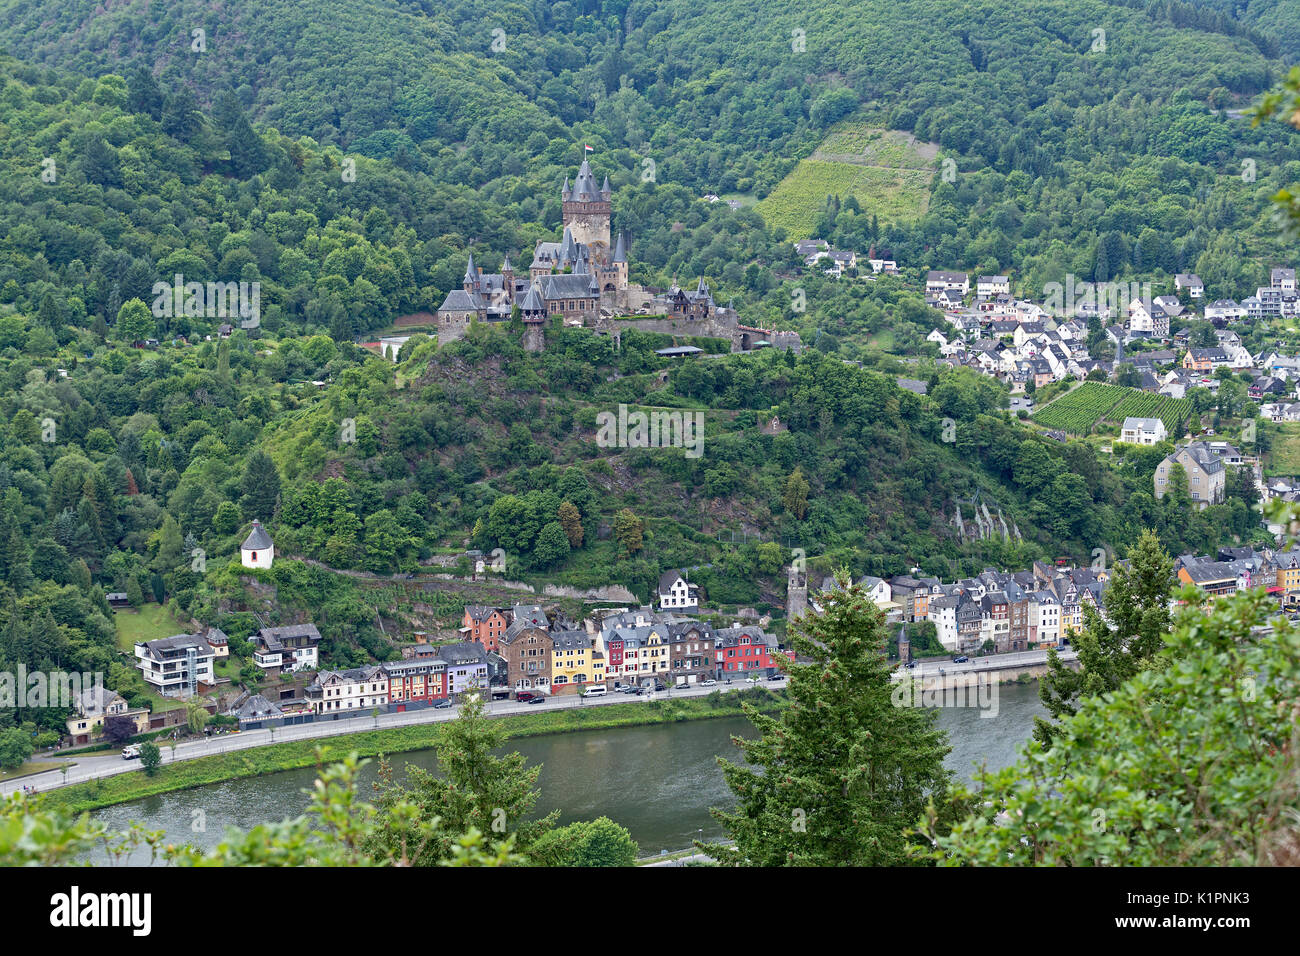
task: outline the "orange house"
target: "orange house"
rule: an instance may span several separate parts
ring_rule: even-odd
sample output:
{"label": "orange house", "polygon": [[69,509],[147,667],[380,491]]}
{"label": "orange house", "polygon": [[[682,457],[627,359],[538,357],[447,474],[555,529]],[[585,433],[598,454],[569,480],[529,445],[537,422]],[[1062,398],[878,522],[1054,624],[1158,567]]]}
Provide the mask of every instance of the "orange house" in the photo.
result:
{"label": "orange house", "polygon": [[479,643],[488,652],[496,652],[509,622],[504,609],[467,604],[462,622],[461,632],[465,635],[465,639]]}

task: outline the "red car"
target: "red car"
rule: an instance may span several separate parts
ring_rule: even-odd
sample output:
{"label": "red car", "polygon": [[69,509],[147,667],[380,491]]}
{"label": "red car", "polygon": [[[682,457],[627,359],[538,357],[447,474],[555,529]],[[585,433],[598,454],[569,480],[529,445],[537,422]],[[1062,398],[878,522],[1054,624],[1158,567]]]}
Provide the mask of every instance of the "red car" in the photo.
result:
{"label": "red car", "polygon": [[516,700],[522,702],[531,700],[536,696],[533,692],[521,691],[516,694]]}

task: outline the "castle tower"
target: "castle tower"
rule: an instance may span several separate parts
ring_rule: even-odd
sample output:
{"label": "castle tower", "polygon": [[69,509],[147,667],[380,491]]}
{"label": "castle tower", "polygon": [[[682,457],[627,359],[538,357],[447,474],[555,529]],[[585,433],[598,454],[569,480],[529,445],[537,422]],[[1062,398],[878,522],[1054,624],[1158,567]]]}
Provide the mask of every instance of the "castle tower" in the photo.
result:
{"label": "castle tower", "polygon": [[593,254],[597,259],[606,258],[610,247],[611,193],[607,177],[603,188],[598,188],[588,162],[584,157],[576,180],[570,190],[567,178],[562,193],[562,214],[565,227],[571,230],[574,240],[591,246]]}
{"label": "castle tower", "polygon": [[628,274],[628,261],[624,234],[620,231],[611,263],[611,268],[617,276],[616,282],[618,291],[623,291],[627,289],[629,279]]}
{"label": "castle tower", "polygon": [[807,575],[792,564],[788,570],[786,615],[788,622],[793,621],[804,613],[808,607],[808,596]]}

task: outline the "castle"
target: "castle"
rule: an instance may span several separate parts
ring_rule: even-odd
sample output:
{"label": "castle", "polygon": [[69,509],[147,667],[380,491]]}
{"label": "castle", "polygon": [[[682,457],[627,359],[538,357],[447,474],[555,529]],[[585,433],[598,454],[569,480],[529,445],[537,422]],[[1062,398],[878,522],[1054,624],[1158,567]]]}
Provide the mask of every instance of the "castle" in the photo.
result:
{"label": "castle", "polygon": [[572,187],[567,177],[561,190],[563,231],[560,242],[538,241],[526,276],[516,275],[508,255],[499,274],[482,273],[470,254],[461,289],[451,290],[437,311],[438,336],[443,343],[462,337],[470,321],[503,322],[510,319],[517,304],[525,329],[524,347],[534,350],[542,349],[542,329],[549,315],[561,315],[566,324],[597,326],[607,316],[634,310],[685,318],[706,318],[719,311],[702,279],[694,292],[685,292],[675,287],[665,296],[655,297],[642,287],[629,285],[627,245],[621,232],[611,250],[611,189],[607,175],[598,189],[589,163],[584,158]]}

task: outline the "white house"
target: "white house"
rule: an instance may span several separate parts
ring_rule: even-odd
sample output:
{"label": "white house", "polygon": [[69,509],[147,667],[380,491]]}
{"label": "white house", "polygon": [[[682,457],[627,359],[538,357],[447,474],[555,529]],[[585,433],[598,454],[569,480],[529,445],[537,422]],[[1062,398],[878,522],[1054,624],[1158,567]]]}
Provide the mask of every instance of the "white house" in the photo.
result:
{"label": "white house", "polygon": [[927,273],[926,286],[926,293],[937,293],[945,291],[955,292],[959,297],[963,297],[969,292],[969,274],[954,271],[932,270]]}
{"label": "white house", "polygon": [[869,599],[879,607],[892,603],[892,588],[888,582],[878,577],[868,576],[862,579],[861,586],[866,589]]}
{"label": "white house", "polygon": [[1153,445],[1168,438],[1168,432],[1162,420],[1158,418],[1126,417],[1122,425],[1120,441],[1127,444],[1144,445]]}
{"label": "white house", "polygon": [[1233,322],[1247,318],[1248,310],[1231,299],[1221,299],[1213,302],[1205,307],[1205,318],[1210,321],[1219,320]]}
{"label": "white house", "polygon": [[698,593],[698,585],[690,584],[679,571],[671,570],[661,576],[658,588],[660,611],[699,611]]}
{"label": "white house", "polygon": [[959,599],[956,595],[943,595],[938,597],[932,597],[928,604],[928,618],[935,623],[938,641],[949,651],[955,651],[958,646],[958,627],[956,615]]}
{"label": "white house", "polygon": [[187,697],[196,689],[198,683],[215,684],[214,668],[215,652],[201,635],[181,634],[161,639],[133,644],[136,663],[145,681],[161,694],[170,697]]}
{"label": "white house", "polygon": [[1010,294],[1009,276],[979,276],[977,280],[977,297],[986,298],[999,294]]}
{"label": "white house", "polygon": [[324,715],[348,711],[371,710],[388,705],[388,675],[378,666],[368,666],[342,671],[321,671],[305,691],[305,695],[315,714]]}
{"label": "white house", "polygon": [[1191,298],[1201,298],[1204,293],[1204,286],[1199,276],[1192,274],[1177,274],[1174,281],[1175,289],[1179,291],[1186,290]]}
{"label": "white house", "polygon": [[254,520],[251,531],[241,546],[241,562],[244,567],[251,568],[269,569],[272,565],[274,554],[273,542],[258,520]]}
{"label": "white house", "polygon": [[316,669],[319,660],[318,649],[322,637],[314,623],[265,628],[260,629],[253,637],[254,651],[254,663],[268,671],[275,670],[278,674],[303,669]]}

